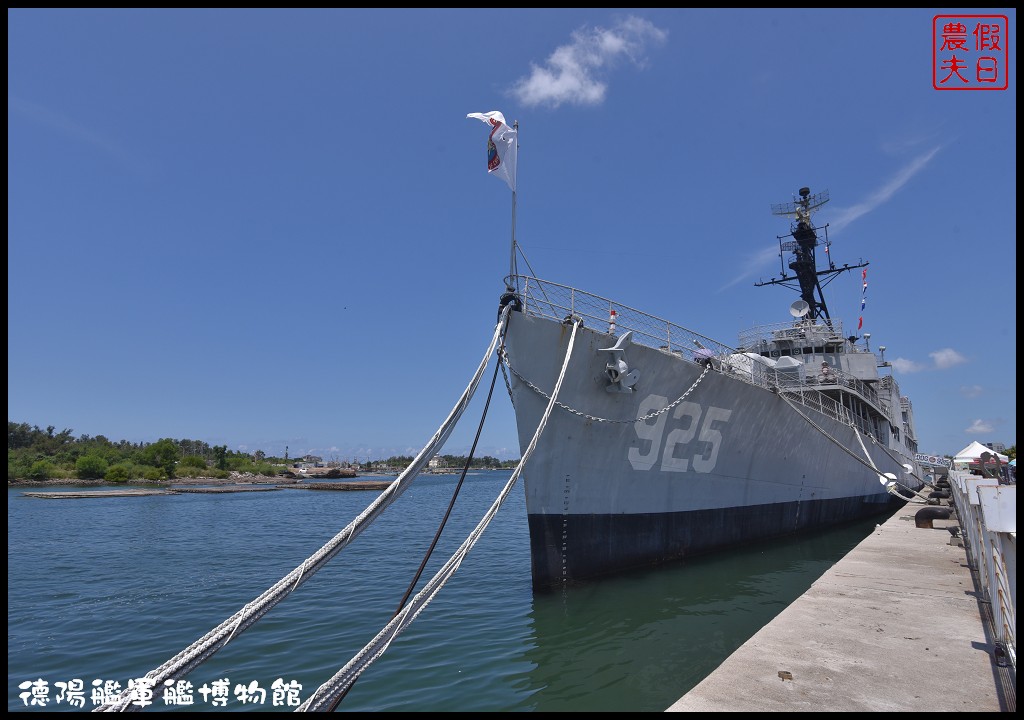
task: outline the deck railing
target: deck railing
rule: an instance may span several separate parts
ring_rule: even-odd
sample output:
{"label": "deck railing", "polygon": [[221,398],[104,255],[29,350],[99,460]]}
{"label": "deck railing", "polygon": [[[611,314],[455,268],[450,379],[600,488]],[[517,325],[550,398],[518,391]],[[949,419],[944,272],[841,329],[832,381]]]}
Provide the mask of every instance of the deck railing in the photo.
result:
{"label": "deck railing", "polygon": [[808,373],[805,364],[791,370],[775,370],[744,354],[740,350],[679,325],[621,303],[568,286],[529,276],[520,275],[508,279],[514,281],[508,286],[517,288],[524,312],[532,316],[564,321],[574,317],[582,320],[584,326],[614,335],[632,331],[632,342],[675,354],[688,362],[700,363],[710,359],[722,371],[750,384],[768,389],[778,389],[793,401],[847,424],[853,423],[863,432],[884,440],[875,424],[850,413],[844,406],[820,391],[818,387],[840,386],[858,392],[869,402],[879,408],[879,399],[876,391],[860,380],[832,368],[828,374]]}
{"label": "deck railing", "polygon": [[793,341],[797,345],[823,345],[827,343],[844,342],[842,321],[838,320],[829,320],[827,324],[817,324],[806,319],[779,323],[759,325],[739,332],[739,342],[742,347],[753,347],[762,341],[766,343],[770,340],[780,339]]}
{"label": "deck railing", "polygon": [[999,478],[980,477],[961,472],[954,471],[949,474],[953,498],[969,558],[969,565],[977,572],[985,604],[991,611],[991,623],[996,643],[995,653],[997,664],[1016,667],[1016,484],[1007,484]]}
{"label": "deck railing", "polygon": [[608,333],[613,311],[615,315],[614,334],[618,335],[631,330],[636,343],[681,354],[691,360],[698,351],[707,350],[714,356],[722,356],[738,352],[734,348],[686,328],[620,303],[567,286],[527,276],[517,276],[520,295],[525,305],[524,311],[533,316],[562,320],[572,317],[581,318],[585,327]]}

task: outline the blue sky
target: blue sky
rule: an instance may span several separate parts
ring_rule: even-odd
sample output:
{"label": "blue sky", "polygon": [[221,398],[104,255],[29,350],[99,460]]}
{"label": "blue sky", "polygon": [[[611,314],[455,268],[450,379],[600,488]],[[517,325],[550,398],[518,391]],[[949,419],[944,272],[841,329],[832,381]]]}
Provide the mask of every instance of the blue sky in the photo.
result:
{"label": "blue sky", "polygon": [[[769,205],[790,201],[801,186],[831,194],[815,221],[827,222],[837,262],[870,261],[863,328],[893,363],[901,389],[913,401],[921,452],[953,454],[974,440],[1016,444],[1016,13],[1006,8],[962,12],[1009,16],[1009,89],[956,92],[933,89],[932,10],[425,9],[245,10],[8,10],[8,419],[117,440],[197,439],[237,449],[358,460],[419,451],[447,415],[488,347],[509,260],[511,192],[485,169],[486,126],[466,114],[496,110],[520,124],[516,236],[536,274],[646,310],[731,345],[751,325],[787,321],[792,291],[753,285],[780,272],[777,237],[788,230]],[[520,455],[510,405],[500,379],[477,453],[509,458]],[[860,315],[861,277],[850,272],[827,287],[830,312],[854,328]],[[444,452],[465,453],[471,445],[490,373]]]}

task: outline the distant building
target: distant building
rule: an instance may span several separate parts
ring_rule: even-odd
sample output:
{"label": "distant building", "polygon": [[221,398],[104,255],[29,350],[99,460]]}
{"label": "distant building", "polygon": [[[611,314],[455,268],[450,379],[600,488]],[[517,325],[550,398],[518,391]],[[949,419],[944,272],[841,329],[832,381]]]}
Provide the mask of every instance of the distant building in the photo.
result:
{"label": "distant building", "polygon": [[1006,447],[1003,443],[993,442],[989,442],[987,443],[983,443],[986,447],[999,453],[1005,454]]}
{"label": "distant building", "polygon": [[310,455],[304,455],[301,459],[294,462],[293,467],[301,470],[319,468],[325,467],[321,457]]}

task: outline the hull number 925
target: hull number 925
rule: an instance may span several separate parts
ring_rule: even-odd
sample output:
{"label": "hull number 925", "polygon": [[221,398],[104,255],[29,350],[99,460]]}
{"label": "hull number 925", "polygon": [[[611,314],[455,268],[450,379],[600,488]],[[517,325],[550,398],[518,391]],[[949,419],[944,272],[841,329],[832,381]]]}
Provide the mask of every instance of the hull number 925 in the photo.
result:
{"label": "hull number 925", "polygon": [[[709,473],[715,468],[723,438],[721,430],[730,418],[732,410],[711,406],[705,411],[699,403],[684,401],[671,410],[648,420],[638,420],[633,424],[640,445],[629,449],[627,458],[635,470],[649,470],[655,467],[664,472],[686,472],[690,470],[700,473]],[[645,398],[638,408],[637,418],[641,418],[665,407],[668,403],[668,398],[653,394]]]}

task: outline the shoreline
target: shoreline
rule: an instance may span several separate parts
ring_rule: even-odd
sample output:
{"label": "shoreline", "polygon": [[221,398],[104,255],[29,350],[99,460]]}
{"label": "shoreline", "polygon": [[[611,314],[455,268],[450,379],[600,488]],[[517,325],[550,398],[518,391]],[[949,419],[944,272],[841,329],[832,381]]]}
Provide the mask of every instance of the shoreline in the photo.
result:
{"label": "shoreline", "polygon": [[265,492],[291,489],[308,490],[351,490],[383,490],[391,485],[392,480],[388,479],[347,476],[340,478],[319,476],[285,477],[233,473],[230,478],[185,478],[163,481],[113,483],[103,480],[57,479],[42,481],[27,480],[9,481],[9,489],[18,489],[24,496],[45,499],[72,499],[185,494],[190,493],[220,493]]}
{"label": "shoreline", "polygon": [[310,477],[306,478],[244,474],[233,474],[227,478],[178,478],[158,481],[130,480],[120,484],[101,479],[97,480],[88,480],[68,478],[49,479],[42,481],[21,479],[8,481],[8,488],[81,487],[130,487],[153,488],[170,488],[176,486],[191,486],[202,485],[225,486],[257,484],[272,484],[276,485],[299,484],[315,478]]}
{"label": "shoreline", "polygon": [[[150,481],[139,479],[118,483],[100,479],[57,478],[44,480],[17,479],[8,481],[8,487],[22,489],[28,488],[67,487],[101,487],[150,488],[171,489],[177,486],[227,486],[250,485],[293,485],[301,487],[310,483],[335,482],[343,481],[354,482],[364,481],[369,482],[379,481],[383,478],[396,478],[398,473],[367,472],[356,475],[337,477],[327,477],[323,474],[298,475],[293,477],[257,475],[246,473],[233,473],[229,478],[196,477],[176,478],[168,480]],[[459,471],[446,472],[424,471],[420,475],[429,476],[459,475]]]}

